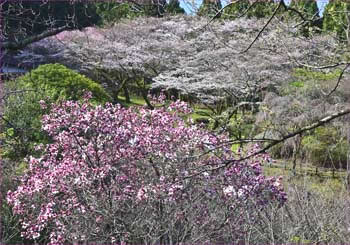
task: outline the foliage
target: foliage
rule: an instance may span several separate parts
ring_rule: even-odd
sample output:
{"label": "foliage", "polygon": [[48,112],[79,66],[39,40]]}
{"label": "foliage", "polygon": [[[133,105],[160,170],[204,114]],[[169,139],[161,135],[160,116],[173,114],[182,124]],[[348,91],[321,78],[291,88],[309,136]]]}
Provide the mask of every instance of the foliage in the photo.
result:
{"label": "foliage", "polygon": [[317,166],[325,167],[340,168],[346,168],[348,152],[350,146],[346,139],[342,138],[340,134],[336,128],[331,127],[320,127],[315,130],[314,134],[309,135],[304,137],[302,141],[302,145],[310,162]]}
{"label": "foliage", "polygon": [[[296,1],[292,1],[290,7],[295,9],[297,10],[305,16],[306,18],[311,19],[316,16],[318,16],[318,12],[317,2],[315,1],[303,0],[300,0]],[[289,14],[290,14],[294,17],[298,17],[298,14],[292,11],[290,11]]]}
{"label": "foliage", "polygon": [[252,17],[261,18],[265,18],[271,15],[277,6],[274,1],[254,1],[254,3],[249,3],[249,1],[239,1],[235,3],[234,3],[230,6],[226,7],[223,13],[223,17],[227,19],[234,19],[239,17],[245,14],[246,18],[254,18]]}
{"label": "foliage", "polygon": [[[44,230],[49,231],[50,243],[70,243],[85,241],[107,243],[156,243],[233,242],[241,240],[246,234],[247,224],[258,223],[258,214],[269,202],[279,206],[285,202],[286,197],[280,185],[280,179],[266,178],[262,175],[261,164],[269,157],[265,155],[257,156],[249,160],[237,161],[224,168],[220,167],[227,160],[239,159],[245,155],[241,152],[232,153],[230,146],[222,144],[228,140],[224,135],[215,135],[197,126],[183,120],[182,116],[191,112],[187,105],[181,101],[172,102],[168,108],[162,107],[151,110],[140,107],[123,108],[118,105],[93,106],[86,101],[82,103],[68,101],[52,107],[51,113],[43,117],[43,127],[55,141],[43,148],[43,154],[40,158],[30,157],[28,170],[21,180],[21,184],[17,189],[8,193],[7,199],[15,214],[20,215],[24,236],[37,241]],[[163,98],[155,98],[159,104]],[[217,168],[214,172],[207,168]],[[250,217],[242,216],[248,212]],[[252,154],[256,148],[246,154]]]}
{"label": "foliage", "polygon": [[335,0],[329,3],[325,9],[324,14],[323,29],[327,32],[334,32],[341,41],[349,41],[349,24],[350,26],[349,18],[350,4],[345,1]]}
{"label": "foliage", "polygon": [[[345,107],[349,97],[349,89],[346,82],[339,84],[337,90],[328,95],[336,85],[342,70],[337,69],[322,71],[306,68],[294,68],[291,73],[292,77],[287,83],[279,87],[279,91],[275,93],[266,93],[263,104],[257,117],[257,122],[260,133],[259,136],[263,135],[267,138],[280,138],[307,125],[312,121],[320,120],[321,115],[326,115]],[[288,158],[293,157],[294,159],[307,156],[309,152],[307,148],[300,146],[300,139],[295,137],[273,147],[270,152],[273,157],[282,158]],[[347,120],[343,120],[341,128],[346,129],[348,124]]]}
{"label": "foliage", "polygon": [[[333,87],[334,87],[341,73],[341,69],[336,69],[327,72],[323,71],[316,71],[311,69],[303,68],[297,68],[292,70],[293,80],[287,85],[289,86],[284,86],[281,90],[282,94],[288,95],[296,93],[301,94],[306,98],[311,99],[319,99],[325,95],[325,91],[329,91]],[[345,88],[342,88],[343,91],[340,90],[335,92],[334,94],[339,96],[343,93],[346,94]]]}
{"label": "foliage", "polygon": [[321,80],[326,81],[338,78],[341,72],[341,70],[340,69],[336,69],[332,71],[328,72],[316,71],[310,69],[304,68],[297,68],[293,70],[293,75],[297,78],[305,80]]}
{"label": "foliage", "polygon": [[144,5],[138,5],[131,2],[127,2],[123,3],[119,2],[104,2],[96,3],[97,12],[101,18],[100,25],[106,25],[115,23],[123,19],[131,19],[136,17],[145,16],[159,16],[165,14],[183,14],[185,13],[184,9],[180,7],[180,4],[178,0],[171,0],[163,6],[159,6],[158,4]]}
{"label": "foliage", "polygon": [[11,81],[6,84],[6,89],[10,94],[6,99],[4,105],[4,115],[5,121],[4,126],[4,130],[2,134],[2,140],[4,141],[4,145],[2,153],[2,157],[10,159],[16,162],[22,161],[25,156],[34,154],[33,148],[35,143],[43,142],[42,143],[49,141],[45,133],[40,132],[41,125],[40,121],[41,115],[45,114],[45,110],[41,109],[38,101],[46,97],[27,88],[26,87],[23,82]]}
{"label": "foliage", "polygon": [[[292,1],[291,5],[291,9],[292,8],[298,11],[303,14],[304,18],[308,19],[309,20],[316,20],[317,17],[319,17],[319,12],[316,1],[303,0],[300,0],[296,1]],[[322,20],[312,22],[308,21],[304,23],[299,27],[299,31],[301,35],[305,37],[309,37],[313,35],[317,30],[319,33],[322,28]],[[293,11],[289,11],[288,16],[301,22],[300,15]]]}
{"label": "foliage", "polygon": [[[221,1],[220,0],[216,0],[212,1],[213,0],[204,0],[202,4],[198,10],[197,13],[197,15],[202,16],[207,16],[211,18],[215,16],[222,7]],[[220,17],[219,15],[218,17]]]}
{"label": "foliage", "polygon": [[185,14],[185,10],[184,9],[180,7],[180,3],[179,0],[170,0],[167,4],[165,8],[166,13],[173,14]]}
{"label": "foliage", "polygon": [[77,100],[82,98],[84,91],[91,91],[94,95],[93,99],[95,103],[102,103],[109,100],[109,96],[100,85],[74,71],[71,70],[62,65],[56,64],[49,64],[40,66],[29,73],[12,81],[6,82],[6,88],[8,95],[6,98],[4,111],[5,125],[3,133],[5,148],[2,155],[16,161],[20,161],[26,156],[34,154],[34,145],[37,143],[44,143],[48,142],[47,136],[41,129],[41,116],[46,113],[49,108],[45,108],[41,107],[39,102],[45,100],[49,104],[65,99]]}
{"label": "foliage", "polygon": [[143,5],[142,8],[143,13],[144,11],[145,16],[156,17],[163,17],[165,13],[166,0],[158,0],[154,1],[149,1],[148,4]]}
{"label": "foliage", "polygon": [[101,18],[100,24],[103,25],[114,23],[122,19],[128,18],[127,19],[136,17],[142,15],[142,11],[134,8],[136,7],[131,3],[106,2],[99,2],[101,3],[96,3],[97,12]]}
{"label": "foliage", "polygon": [[45,64],[47,65],[42,65],[23,76],[18,79],[19,83],[23,83],[27,88],[30,88],[45,94],[47,96],[54,101],[65,99],[77,100],[82,97],[85,91],[91,91],[93,95],[93,99],[97,102],[102,103],[107,101],[111,98],[108,95],[101,86],[90,79],[60,64]]}

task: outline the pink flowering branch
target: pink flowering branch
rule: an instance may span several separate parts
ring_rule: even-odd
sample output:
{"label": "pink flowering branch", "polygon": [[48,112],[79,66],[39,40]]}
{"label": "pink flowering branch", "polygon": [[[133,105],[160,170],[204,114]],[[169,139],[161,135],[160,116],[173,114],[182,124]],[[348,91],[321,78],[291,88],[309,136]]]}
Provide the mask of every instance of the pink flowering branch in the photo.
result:
{"label": "pink flowering branch", "polygon": [[141,243],[179,241],[218,241],[218,231],[223,239],[235,241],[243,235],[244,223],[252,222],[239,214],[246,209],[253,214],[272,201],[282,205],[286,199],[278,178],[266,178],[262,175],[261,164],[269,159],[267,155],[260,155],[237,163],[219,171],[203,171],[209,167],[220,166],[223,162],[242,157],[242,153],[233,154],[229,145],[222,144],[228,140],[225,135],[215,135],[193,124],[188,124],[182,117],[192,112],[186,103],[176,100],[167,107],[158,107],[153,110],[140,107],[123,108],[119,105],[92,106],[87,102],[88,96],[83,103],[68,101],[58,105],[52,105],[51,113],[43,117],[42,123],[43,127],[53,139],[53,143],[47,145],[40,158],[30,157],[28,169],[16,191],[8,191],[7,200],[12,207],[13,212],[21,217],[24,238],[36,240],[40,238],[44,230],[48,231],[51,244],[73,243],[86,241],[95,242],[120,242]]}

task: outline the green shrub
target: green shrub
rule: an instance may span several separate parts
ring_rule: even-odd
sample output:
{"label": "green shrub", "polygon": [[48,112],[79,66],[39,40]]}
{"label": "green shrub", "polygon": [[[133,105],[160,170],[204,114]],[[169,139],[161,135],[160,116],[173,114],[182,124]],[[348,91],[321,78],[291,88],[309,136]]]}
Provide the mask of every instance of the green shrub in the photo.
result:
{"label": "green shrub", "polygon": [[51,101],[66,100],[79,100],[87,90],[88,91],[92,92],[93,100],[99,103],[110,101],[110,97],[100,85],[88,78],[60,64],[47,64],[41,66],[27,74],[17,79],[17,82],[21,84],[28,89],[32,89],[48,97]]}
{"label": "green shrub", "polygon": [[5,88],[8,95],[5,99],[4,106],[4,129],[1,136],[5,145],[2,150],[2,155],[7,158],[16,162],[22,161],[24,157],[31,155],[35,155],[34,145],[40,143],[47,143],[49,139],[45,132],[41,131],[41,117],[48,112],[49,108],[41,108],[39,101],[43,100],[49,105],[60,100],[81,100],[85,90],[91,92],[95,103],[103,103],[109,100],[109,96],[100,85],[82,75],[59,64],[49,64],[40,66],[36,69],[25,75],[14,80],[9,81],[5,84]]}
{"label": "green shrub", "polygon": [[342,138],[340,134],[336,128],[328,126],[329,127],[320,127],[316,129],[313,134],[304,137],[302,141],[302,147],[305,154],[308,159],[313,165],[323,167],[346,168],[348,149],[349,151],[349,144],[346,140]]}

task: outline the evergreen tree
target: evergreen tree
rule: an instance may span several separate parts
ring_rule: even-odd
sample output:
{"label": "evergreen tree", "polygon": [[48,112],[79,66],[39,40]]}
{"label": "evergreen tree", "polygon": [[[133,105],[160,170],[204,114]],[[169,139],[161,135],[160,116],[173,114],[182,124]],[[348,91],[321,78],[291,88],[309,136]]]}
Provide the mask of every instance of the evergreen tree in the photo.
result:
{"label": "evergreen tree", "polygon": [[180,3],[179,0],[170,0],[168,4],[166,5],[166,9],[165,9],[167,13],[174,14],[185,14],[185,13],[184,9],[180,7]]}
{"label": "evergreen tree", "polygon": [[141,9],[137,9],[135,5],[131,3],[108,2],[107,2],[98,2],[100,3],[96,3],[97,12],[101,18],[100,25],[108,24],[109,23],[113,23],[120,20],[120,19],[127,18],[131,18],[139,16],[142,16],[143,14]]}
{"label": "evergreen tree", "polygon": [[[319,16],[319,11],[317,6],[317,2],[313,0],[293,0],[291,3],[290,7],[295,9],[301,12],[306,18],[310,19],[314,17],[314,16],[317,17]],[[288,12],[294,17],[299,15],[298,14],[292,11]]]}
{"label": "evergreen tree", "polygon": [[[204,0],[198,11],[198,15],[201,16],[203,16],[214,17],[222,7],[221,1],[219,0]],[[218,17],[222,16],[221,15],[221,14],[217,16]]]}
{"label": "evergreen tree", "polygon": [[334,0],[329,3],[326,8],[324,14],[323,19],[324,17],[323,24],[323,30],[327,32],[334,32],[341,41],[348,41],[349,43],[350,37],[350,4],[344,1],[336,0]]}
{"label": "evergreen tree", "polygon": [[[291,3],[290,7],[300,12],[306,19],[311,20],[316,20],[319,16],[319,12],[316,1],[306,0],[301,0],[295,1],[295,0]],[[300,27],[300,34],[304,36],[304,37],[308,37],[319,28],[317,28],[320,22],[321,21],[307,21],[306,23],[301,26]],[[293,11],[289,11],[288,13],[291,18],[299,19],[297,20],[300,21],[300,17],[297,13]],[[322,22],[321,25],[322,27]]]}
{"label": "evergreen tree", "polygon": [[272,0],[268,1],[255,1],[251,2],[247,1],[240,1],[231,5],[224,10],[224,17],[228,19],[234,19],[244,14],[249,18],[255,17],[258,18],[264,18],[270,16],[273,12],[276,7],[276,3]]}

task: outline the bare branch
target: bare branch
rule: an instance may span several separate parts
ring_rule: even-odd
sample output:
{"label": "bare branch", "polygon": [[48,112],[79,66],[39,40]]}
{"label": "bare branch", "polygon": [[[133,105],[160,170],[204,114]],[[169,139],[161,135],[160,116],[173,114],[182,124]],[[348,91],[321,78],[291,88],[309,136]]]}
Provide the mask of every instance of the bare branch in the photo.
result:
{"label": "bare branch", "polygon": [[[342,110],[329,116],[325,117],[310,125],[302,128],[287,135],[279,139],[243,139],[243,143],[252,142],[261,142],[272,141],[272,142],[260,150],[241,158],[237,159],[228,160],[224,162],[219,166],[214,168],[207,169],[199,172],[195,174],[184,177],[184,179],[192,178],[193,177],[197,175],[203,174],[205,172],[210,171],[214,171],[219,169],[224,168],[232,164],[238,163],[245,160],[249,159],[260,154],[264,153],[271,148],[276,145],[290,138],[297,136],[321,126],[335,119],[345,115],[350,114],[350,109],[346,109],[348,110]],[[232,141],[232,143],[241,143],[238,141]]]}
{"label": "bare branch", "polygon": [[[220,9],[210,20],[203,28],[202,26],[202,29],[208,26],[214,19],[218,18],[225,9],[241,1],[242,0],[238,0],[231,2],[225,6]],[[250,9],[252,5],[247,9],[248,10],[244,12],[246,13],[241,14],[243,15],[248,12],[249,8]]]}
{"label": "bare branch", "polygon": [[333,92],[335,92],[339,85],[343,76],[344,72],[349,68],[350,64],[349,62],[342,70],[338,78],[337,82],[335,86],[327,95],[328,98]]}
{"label": "bare branch", "polygon": [[281,6],[285,4],[284,3],[283,0],[281,0],[271,16],[268,21],[259,32],[258,34],[255,38],[245,50],[241,52],[241,54],[247,52],[253,45],[258,39],[263,32],[265,30],[272,20],[276,15]]}
{"label": "bare branch", "polygon": [[302,66],[306,68],[316,69],[323,70],[321,69],[326,69],[335,68],[343,65],[347,65],[350,63],[346,62],[341,62],[333,64],[321,66],[314,66],[299,62],[299,61],[291,57],[299,66]]}
{"label": "bare branch", "polygon": [[[275,140],[271,143],[265,147],[258,151],[248,156],[238,160],[239,161],[241,161],[265,152],[269,149],[278,144],[288,139],[304,133],[305,132],[312,130],[325,124],[335,119],[348,114],[350,113],[350,109],[346,109],[348,110],[342,110],[329,116],[325,117],[314,123],[308,126],[302,128],[283,137],[277,140]],[[228,165],[232,163],[238,161],[236,160],[232,160],[225,163],[223,164]]]}
{"label": "bare branch", "polygon": [[14,50],[21,49],[32,43],[39,41],[47,37],[55,35],[63,31],[68,30],[71,28],[67,26],[62,26],[64,27],[61,27],[45,31],[40,34],[29,37],[19,42],[15,42],[11,41],[2,42],[1,47],[5,49],[12,49]]}

